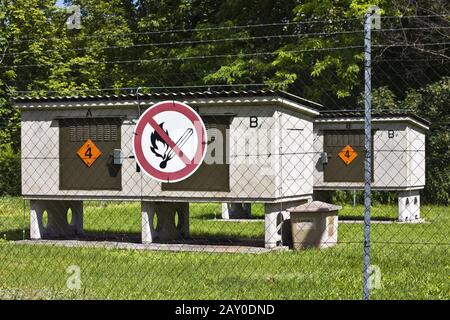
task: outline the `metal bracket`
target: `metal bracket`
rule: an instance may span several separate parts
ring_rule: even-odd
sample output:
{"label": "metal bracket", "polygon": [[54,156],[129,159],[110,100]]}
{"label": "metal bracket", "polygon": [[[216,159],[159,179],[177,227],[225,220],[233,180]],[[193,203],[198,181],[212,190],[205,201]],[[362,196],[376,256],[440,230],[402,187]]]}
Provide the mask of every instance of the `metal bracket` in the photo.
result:
{"label": "metal bracket", "polygon": [[320,160],[322,164],[327,164],[328,162],[328,156],[327,152],[322,152],[320,155]]}
{"label": "metal bracket", "polygon": [[371,23],[371,29],[381,29],[381,19],[380,14],[381,16],[381,10],[378,6],[374,5],[373,5],[369,7],[367,11],[367,14],[370,15]]}
{"label": "metal bracket", "polygon": [[116,165],[122,165],[123,161],[122,149],[113,149],[113,164]]}
{"label": "metal bracket", "polygon": [[79,5],[73,5],[66,8],[66,12],[71,15],[67,18],[66,23],[66,25],[69,30],[74,29],[81,29],[81,10]]}

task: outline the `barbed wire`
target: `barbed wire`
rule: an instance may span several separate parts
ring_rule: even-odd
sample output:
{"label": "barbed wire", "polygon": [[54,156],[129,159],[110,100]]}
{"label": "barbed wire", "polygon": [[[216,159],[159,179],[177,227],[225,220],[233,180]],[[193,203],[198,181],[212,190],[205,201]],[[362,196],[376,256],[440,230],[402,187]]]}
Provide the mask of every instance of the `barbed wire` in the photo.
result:
{"label": "barbed wire", "polygon": [[[147,59],[127,60],[96,61],[82,61],[58,62],[43,64],[4,65],[0,67],[0,69],[15,68],[45,67],[71,64],[72,65],[86,65],[109,64],[121,64],[144,63],[167,61],[173,61],[192,60],[201,59],[224,58],[243,57],[264,56],[281,54],[279,50],[271,52],[259,52],[247,53],[227,54],[215,55],[193,56],[182,57],[162,58]],[[320,48],[296,50],[291,50],[281,51],[285,53],[320,52],[325,51],[329,51],[349,49],[360,49],[365,47],[361,45],[351,45],[351,46]],[[402,44],[376,44],[372,46],[376,48],[391,47],[414,47],[427,46],[448,45],[450,42],[439,42],[437,43],[424,43]]]}
{"label": "barbed wire", "polygon": [[[87,65],[106,64],[124,64],[135,63],[150,62],[173,61],[189,60],[200,59],[223,58],[241,57],[245,57],[267,55],[274,55],[280,52],[255,52],[253,53],[225,54],[217,55],[193,56],[184,57],[162,58],[130,60],[99,61],[87,61],[73,62],[72,65],[82,65],[89,64]],[[347,49],[364,48],[360,45],[353,45],[355,46],[350,46],[327,48],[321,48],[298,50],[294,50],[284,51],[282,52],[289,53],[295,53],[316,51],[339,50]],[[41,67],[63,65],[67,65],[67,62],[54,62],[56,63],[42,64],[35,64],[13,65],[8,65],[0,66],[0,69],[13,68]]]}
{"label": "barbed wire", "polygon": [[[358,21],[362,18],[348,18],[346,19],[332,19],[312,21],[298,22],[288,22],[270,23],[260,24],[238,25],[229,26],[211,27],[192,28],[186,29],[174,29],[154,31],[139,32],[119,33],[115,34],[111,33],[102,34],[98,35],[82,35],[82,38],[90,39],[91,38],[98,38],[107,36],[116,37],[136,36],[147,35],[161,35],[169,33],[183,33],[194,32],[215,31],[226,30],[259,28],[275,26],[305,25],[321,23],[331,23],[353,21]],[[13,40],[12,42],[14,43],[18,42],[19,43],[40,40],[58,40],[63,38],[57,37],[53,37],[51,38],[27,39],[28,38],[23,39]]]}
{"label": "barbed wire", "polygon": [[[236,37],[216,39],[191,40],[155,43],[145,43],[125,45],[108,46],[98,47],[91,47],[87,46],[83,47],[53,49],[36,52],[31,51],[13,52],[5,53],[4,56],[16,56],[28,54],[42,54],[52,52],[58,52],[94,50],[125,49],[148,47],[173,46],[179,45],[183,45],[206,44],[226,42],[239,41],[267,40],[272,39],[298,38],[309,37],[327,37],[346,34],[362,34],[364,30],[354,30],[352,31],[322,32],[300,33],[277,35],[267,35],[248,37]],[[375,29],[374,31],[379,33],[384,32],[408,31],[433,30],[427,27],[415,27],[413,28],[401,28]],[[438,27],[435,29],[450,29],[450,27],[445,27]]]}
{"label": "barbed wire", "polygon": [[[90,49],[97,50],[112,49],[145,47],[157,47],[161,46],[184,45],[201,44],[205,44],[236,41],[246,41],[266,39],[283,38],[290,38],[314,36],[328,36],[343,34],[350,34],[363,33],[363,30],[359,30],[357,31],[347,31],[327,33],[323,32],[319,33],[295,34],[279,35],[267,35],[251,37],[238,37],[218,39],[195,40],[181,41],[170,42],[156,43],[148,43],[128,45],[113,46],[99,47],[88,47],[66,48],[64,49],[69,51],[76,50],[74,51]],[[11,55],[15,56],[17,55],[34,53],[29,51],[23,51],[25,52],[11,53],[6,53],[5,56]],[[62,50],[55,49],[50,50],[45,50],[38,53],[56,52]]]}
{"label": "barbed wire", "polygon": [[[78,35],[71,38],[75,38],[79,37],[88,39],[93,38],[99,38],[107,36],[115,37],[119,37],[137,35],[160,35],[170,33],[202,32],[207,31],[232,30],[235,29],[264,28],[274,26],[289,26],[293,25],[297,26],[324,23],[332,24],[340,22],[344,22],[357,21],[361,23],[363,22],[363,17],[354,17],[356,18],[334,19],[329,19],[309,21],[287,22],[283,22],[259,24],[237,25],[230,26],[210,27],[181,29],[174,29],[153,31],[141,32],[117,33],[117,34],[108,33],[96,35]],[[382,16],[381,19],[419,19],[437,17],[444,18],[448,18],[448,15],[421,15],[417,16]],[[15,43],[20,43],[33,41],[52,40],[50,41],[64,39],[60,37],[52,37],[50,38],[27,38],[15,39],[10,42]]]}

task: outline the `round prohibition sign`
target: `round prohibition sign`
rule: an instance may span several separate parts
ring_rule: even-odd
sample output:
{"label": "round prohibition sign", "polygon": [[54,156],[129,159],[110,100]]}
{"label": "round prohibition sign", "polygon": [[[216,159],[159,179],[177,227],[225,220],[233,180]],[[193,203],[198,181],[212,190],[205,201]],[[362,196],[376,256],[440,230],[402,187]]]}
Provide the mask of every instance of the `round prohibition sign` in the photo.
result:
{"label": "round prohibition sign", "polygon": [[206,153],[207,138],[205,126],[200,116],[190,107],[183,103],[175,101],[164,101],[156,104],[149,108],[141,115],[136,124],[133,139],[133,152],[136,160],[142,171],[154,179],[161,182],[176,182],[184,180],[193,174],[199,167],[203,161]]}

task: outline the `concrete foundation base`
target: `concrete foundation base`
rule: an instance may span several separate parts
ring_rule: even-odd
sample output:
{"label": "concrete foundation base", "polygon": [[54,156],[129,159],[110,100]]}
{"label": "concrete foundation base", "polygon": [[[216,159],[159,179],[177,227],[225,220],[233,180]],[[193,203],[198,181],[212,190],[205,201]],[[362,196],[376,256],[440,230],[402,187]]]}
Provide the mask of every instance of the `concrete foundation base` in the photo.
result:
{"label": "concrete foundation base", "polygon": [[142,243],[151,243],[155,241],[166,241],[189,237],[189,203],[168,203],[143,201],[141,203],[142,223]]}
{"label": "concrete foundation base", "polygon": [[[398,222],[416,222],[420,221],[420,190],[410,190],[408,191],[398,191]],[[323,202],[332,203],[332,199],[333,191],[325,190],[315,190],[313,196],[314,200],[323,201]]]}
{"label": "concrete foundation base", "polygon": [[249,203],[222,203],[222,219],[247,219],[251,218],[251,204]]}
{"label": "concrete foundation base", "polygon": [[402,191],[398,193],[398,218],[400,222],[412,222],[420,220],[420,194],[419,190],[412,190],[410,191]]}
{"label": "concrete foundation base", "polygon": [[278,203],[265,203],[265,248],[271,249],[280,246],[292,245],[292,236],[290,224],[290,215],[287,209],[293,207],[309,202],[312,199],[307,199],[303,200]]}
{"label": "concrete foundation base", "polygon": [[[52,200],[30,200],[30,239],[42,239],[48,237],[63,237],[83,234],[83,201]],[[71,219],[69,216],[69,209],[71,212]]]}

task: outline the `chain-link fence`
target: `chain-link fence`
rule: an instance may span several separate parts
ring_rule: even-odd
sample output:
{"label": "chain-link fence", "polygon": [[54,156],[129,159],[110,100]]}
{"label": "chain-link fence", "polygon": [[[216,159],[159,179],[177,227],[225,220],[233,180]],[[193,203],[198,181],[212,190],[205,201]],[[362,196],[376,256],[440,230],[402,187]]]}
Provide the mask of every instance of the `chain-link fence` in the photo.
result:
{"label": "chain-link fence", "polygon": [[[284,33],[270,25],[252,27],[258,31],[242,37],[237,27],[221,28],[208,39],[203,33],[212,32],[211,28],[183,40],[152,43],[155,57],[86,61],[79,68],[123,64],[149,73],[154,64],[167,64],[174,84],[111,89],[58,90],[54,92],[28,89],[11,95],[15,110],[20,110],[21,196],[5,196],[0,199],[0,297],[34,299],[74,298],[179,299],[359,299],[363,298],[364,220],[364,164],[367,153],[371,158],[371,253],[368,284],[372,299],[448,299],[449,165],[449,99],[448,18],[443,15],[411,18],[383,17],[380,29],[372,29],[372,136],[370,153],[365,149],[364,80],[364,35],[361,19],[310,23],[283,23]],[[1,71],[47,67],[45,62],[19,63],[5,55]],[[174,58],[158,47],[189,46],[192,55]],[[206,51],[205,46],[236,41],[243,44],[240,52],[221,46],[222,52]],[[262,61],[271,63],[276,75],[268,82],[260,70]],[[207,64],[221,67],[207,75],[192,68]],[[238,83],[224,84],[232,73],[246,72]],[[13,174],[6,160],[2,161],[5,182]],[[268,43],[266,51],[253,47],[264,40]],[[192,84],[195,79],[209,82],[202,86]],[[5,150],[2,158],[14,160]]]}

